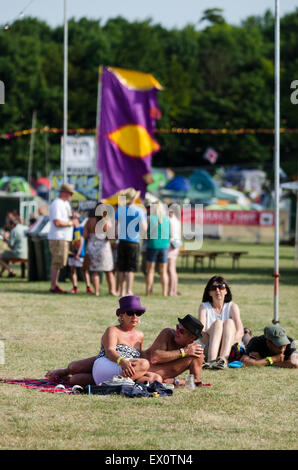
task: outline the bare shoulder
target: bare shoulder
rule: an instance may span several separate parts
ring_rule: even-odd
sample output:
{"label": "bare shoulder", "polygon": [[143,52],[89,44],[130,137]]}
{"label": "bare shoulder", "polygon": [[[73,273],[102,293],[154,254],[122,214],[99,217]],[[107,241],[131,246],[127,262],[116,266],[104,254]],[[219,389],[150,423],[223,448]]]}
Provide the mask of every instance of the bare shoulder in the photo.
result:
{"label": "bare shoulder", "polygon": [[239,314],[240,312],[240,310],[238,304],[237,304],[233,302],[232,301],[231,307],[231,311],[230,309],[231,314],[236,313],[234,314]]}
{"label": "bare shoulder", "polygon": [[145,340],[144,339],[144,333],[142,331],[138,330],[136,330],[137,338],[141,341]]}
{"label": "bare shoulder", "polygon": [[169,328],[164,328],[159,334],[160,337],[169,338],[173,336],[174,331],[173,329],[168,327]]}
{"label": "bare shoulder", "polygon": [[199,305],[199,310],[198,308],[199,313],[202,312],[206,312],[206,307],[202,301]]}

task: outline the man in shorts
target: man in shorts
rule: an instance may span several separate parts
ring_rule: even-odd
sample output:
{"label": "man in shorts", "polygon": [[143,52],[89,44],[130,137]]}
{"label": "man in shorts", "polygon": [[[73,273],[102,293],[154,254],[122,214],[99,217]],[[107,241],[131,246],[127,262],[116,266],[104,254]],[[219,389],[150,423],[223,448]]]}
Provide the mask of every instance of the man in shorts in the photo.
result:
{"label": "man in shorts", "polygon": [[140,242],[140,234],[145,237],[147,227],[146,214],[142,208],[134,203],[141,193],[133,188],[129,188],[122,191],[120,195],[119,205],[115,214],[115,219],[117,226],[117,233],[119,241],[117,255],[118,273],[119,293],[120,297],[127,295],[133,295],[133,287],[134,275],[138,268],[138,262]]}
{"label": "man in shorts", "polygon": [[51,278],[51,283],[50,292],[56,294],[64,294],[67,293],[58,286],[58,281],[61,268],[67,265],[69,244],[72,240],[73,234],[73,229],[72,212],[70,202],[74,192],[74,186],[66,183],[61,185],[59,196],[51,203],[49,212],[50,222],[50,229],[48,235],[50,253],[52,257],[50,274]]}
{"label": "man in shorts", "polygon": [[264,327],[264,335],[253,337],[246,346],[245,353],[241,358],[244,366],[276,366],[286,368],[298,368],[298,354],[296,350],[296,345],[294,340],[286,335],[285,329],[278,325],[271,326]]}

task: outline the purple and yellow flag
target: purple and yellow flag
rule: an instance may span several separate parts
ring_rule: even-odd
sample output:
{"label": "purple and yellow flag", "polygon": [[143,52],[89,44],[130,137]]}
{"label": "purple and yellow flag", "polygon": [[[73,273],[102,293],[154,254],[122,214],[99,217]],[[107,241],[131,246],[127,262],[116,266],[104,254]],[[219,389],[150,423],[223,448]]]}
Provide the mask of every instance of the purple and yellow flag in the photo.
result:
{"label": "purple and yellow flag", "polygon": [[102,174],[102,197],[106,198],[120,190],[131,187],[141,191],[141,196],[144,197],[149,176],[151,175],[151,164],[152,154],[159,150],[160,146],[153,136],[156,119],[160,118],[160,111],[157,99],[157,92],[163,88],[152,75],[134,71],[111,67],[103,67],[101,75],[101,100],[100,119],[98,133],[98,168]]}

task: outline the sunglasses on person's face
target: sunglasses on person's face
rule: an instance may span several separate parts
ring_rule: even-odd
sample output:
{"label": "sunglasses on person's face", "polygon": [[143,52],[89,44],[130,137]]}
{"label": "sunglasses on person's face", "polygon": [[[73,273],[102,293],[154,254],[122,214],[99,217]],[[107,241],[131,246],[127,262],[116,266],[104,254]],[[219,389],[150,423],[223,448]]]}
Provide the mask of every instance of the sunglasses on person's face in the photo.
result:
{"label": "sunglasses on person's face", "polygon": [[183,327],[182,329],[177,323],[176,328],[176,329],[180,334],[184,335],[186,331]]}
{"label": "sunglasses on person's face", "polygon": [[139,317],[140,316],[145,312],[139,311],[126,311],[125,314],[126,312],[127,316],[133,316],[135,315]]}
{"label": "sunglasses on person's face", "polygon": [[226,285],[224,284],[215,284],[217,285],[213,285],[210,287],[210,291],[216,291],[216,289],[224,290],[226,287]]}

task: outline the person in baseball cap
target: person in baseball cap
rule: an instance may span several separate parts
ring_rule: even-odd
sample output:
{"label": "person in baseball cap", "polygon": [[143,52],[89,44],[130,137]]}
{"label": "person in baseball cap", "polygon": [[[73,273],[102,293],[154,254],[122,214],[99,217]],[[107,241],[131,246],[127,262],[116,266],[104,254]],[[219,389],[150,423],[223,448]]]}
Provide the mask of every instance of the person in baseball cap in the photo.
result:
{"label": "person in baseball cap", "polygon": [[253,337],[246,346],[245,354],[242,356],[241,360],[245,366],[275,366],[287,368],[298,368],[298,355],[296,349],[296,345],[294,340],[286,335],[285,329],[278,325],[273,325],[264,327],[264,335]]}

